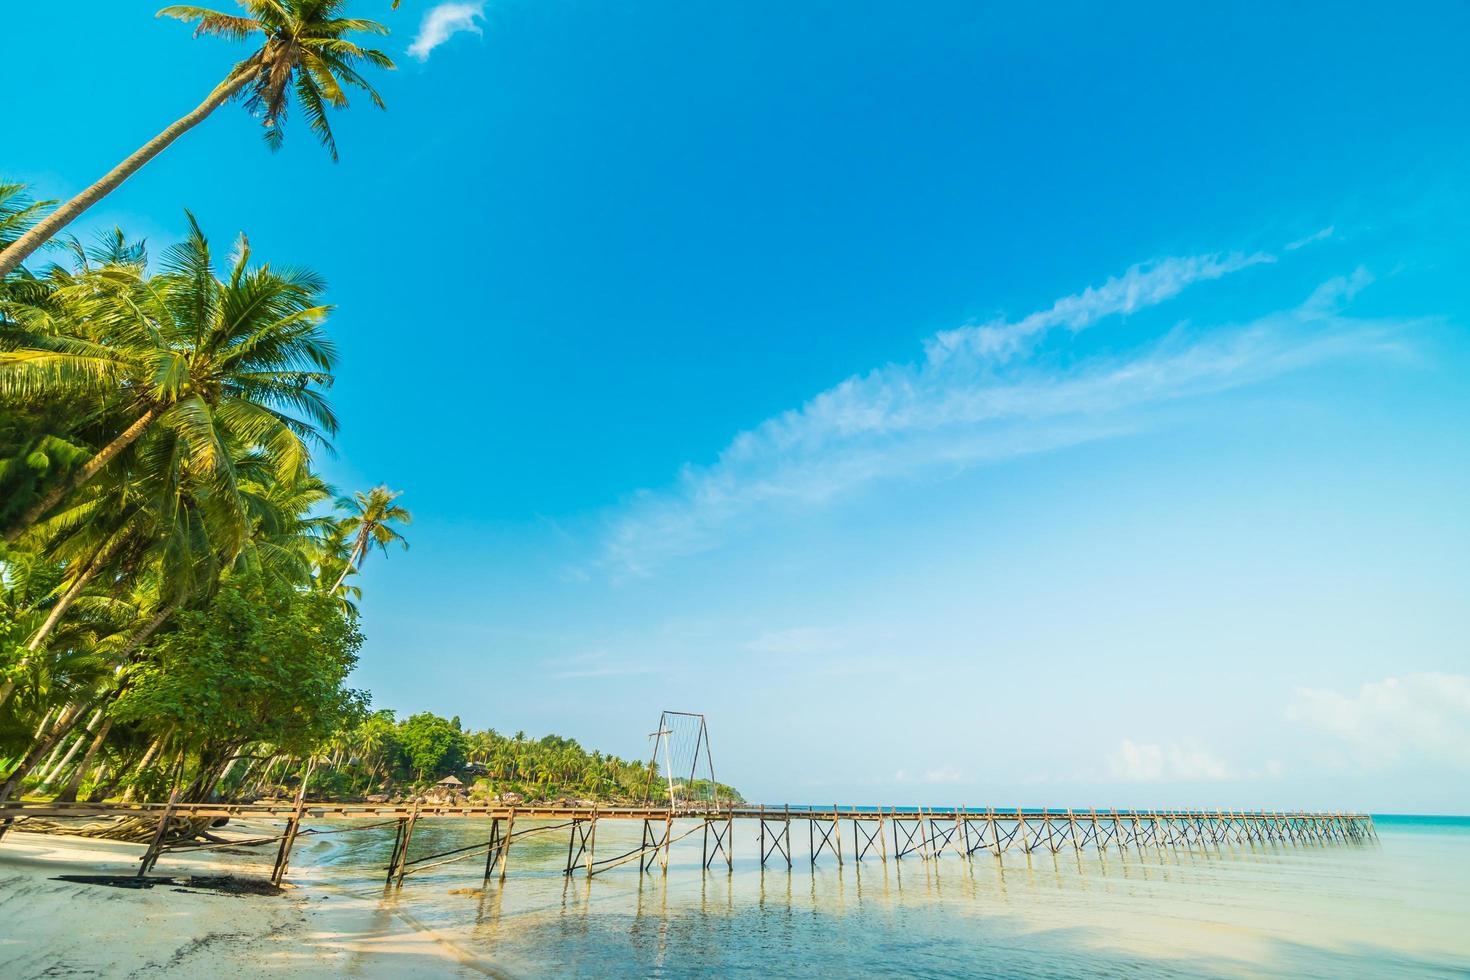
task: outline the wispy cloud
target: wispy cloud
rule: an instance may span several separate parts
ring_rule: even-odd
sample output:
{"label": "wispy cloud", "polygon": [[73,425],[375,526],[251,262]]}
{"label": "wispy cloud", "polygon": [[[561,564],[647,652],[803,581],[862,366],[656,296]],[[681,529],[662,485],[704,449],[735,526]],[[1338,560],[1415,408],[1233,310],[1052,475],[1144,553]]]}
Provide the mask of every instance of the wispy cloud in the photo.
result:
{"label": "wispy cloud", "polygon": [[1335,226],[1329,225],[1312,234],[1305,236],[1286,245],[1285,250],[1294,251],[1313,243],[1331,238],[1335,233]]}
{"label": "wispy cloud", "polygon": [[1057,326],[1077,331],[1107,317],[1132,313],[1176,296],[1191,284],[1215,279],[1250,266],[1274,261],[1274,257],[1263,253],[1244,254],[1236,253],[1167,258],[1133,266],[1120,276],[1111,277],[1100,286],[1087,288],[1081,293],[1059,299],[1049,309],[1038,311],[1014,322],[1000,321],[939,332],[924,345],[930,362],[940,362],[959,352],[997,360],[1018,354],[1031,339]]}
{"label": "wispy cloud", "polygon": [[1272,261],[1272,256],[1257,253],[1168,258],[1139,266],[1014,322],[1001,321],[939,333],[925,342],[925,356],[916,363],[887,365],[844,381],[807,402],[736,436],[711,466],[686,466],[670,490],[639,494],[615,515],[603,543],[601,564],[616,576],[647,574],[664,560],[716,547],[743,522],[773,507],[814,505],[877,480],[973,465],[1137,431],[1142,408],[1249,384],[1329,358],[1386,348],[1388,323],[1347,318],[1343,307],[1369,279],[1364,271],[1322,284],[1302,305],[1208,332],[1180,327],[1127,353],[1081,358],[1057,368],[1055,359],[1025,356],[1049,329],[1079,331],[1107,317],[1135,312],[1178,295],[1189,285]]}
{"label": "wispy cloud", "polygon": [[1288,718],[1341,738],[1353,748],[1353,759],[1382,767],[1405,761],[1448,765],[1470,770],[1470,676],[1434,673],[1416,673],[1363,684],[1355,695],[1326,690],[1305,689],[1298,691],[1288,709]]}
{"label": "wispy cloud", "polygon": [[429,9],[422,19],[418,33],[407,50],[410,55],[421,61],[426,61],[433,50],[440,46],[456,33],[467,32],[483,34],[478,22],[484,18],[484,2],[443,2]]}

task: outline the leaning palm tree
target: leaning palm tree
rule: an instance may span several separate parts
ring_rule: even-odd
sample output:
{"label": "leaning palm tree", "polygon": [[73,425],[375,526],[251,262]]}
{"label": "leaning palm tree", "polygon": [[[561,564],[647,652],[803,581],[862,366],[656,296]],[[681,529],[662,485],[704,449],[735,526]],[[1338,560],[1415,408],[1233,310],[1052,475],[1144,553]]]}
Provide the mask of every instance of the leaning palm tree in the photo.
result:
{"label": "leaning palm tree", "polygon": [[321,329],[329,309],[319,301],[325,285],[313,273],[251,265],[248,244],[241,237],[225,280],[215,276],[209,243],[191,214],[191,235],[166,253],[161,274],[148,276],[142,263],[116,264],[85,272],[58,290],[69,316],[60,318],[45,310],[32,325],[23,314],[0,330],[0,399],[27,399],[43,395],[106,399],[116,404],[114,428],[98,439],[99,451],[42,495],[4,530],[4,541],[13,542],[79,488],[126,458],[124,453],[147,434],[167,429],[176,439],[139,445],[165,455],[148,466],[188,467],[198,480],[214,480],[219,504],[243,510],[231,447],[246,446],[272,459],[282,476],[304,469],[309,457],[307,441],[321,441],[336,428],[336,419],[321,392],[331,384],[336,351]]}
{"label": "leaning palm tree", "polygon": [[326,109],[348,107],[347,87],[361,88],[380,109],[384,101],[358,70],[365,64],[392,70],[394,64],[384,52],[360,46],[347,38],[354,34],[387,34],[387,29],[374,21],[341,17],[347,0],[239,0],[245,16],[231,15],[196,6],[169,6],[157,15],[196,23],[195,35],[213,35],[244,42],[260,34],[263,45],[234,66],[202,103],[159,133],[88,188],[40,220],[0,253],[0,277],[7,275],[48,240],[224,104],[239,97],[249,113],[261,120],[267,145],[273,150],[279,148],[293,95],[309,125],[336,161],[337,151]]}
{"label": "leaning palm tree", "polygon": [[359,571],[369,548],[374,544],[386,553],[389,544],[397,540],[406,550],[408,543],[390,524],[408,525],[412,519],[408,511],[394,502],[402,494],[383,485],[371,489],[366,493],[358,492],[351,498],[339,498],[337,506],[349,513],[339,524],[345,536],[354,536],[354,544],[341,573],[330,591],[335,594],[342,586],[348,575]]}
{"label": "leaning palm tree", "polygon": [[30,197],[25,184],[11,181],[0,181],[0,249],[6,249],[25,234],[55,201],[36,201]]}

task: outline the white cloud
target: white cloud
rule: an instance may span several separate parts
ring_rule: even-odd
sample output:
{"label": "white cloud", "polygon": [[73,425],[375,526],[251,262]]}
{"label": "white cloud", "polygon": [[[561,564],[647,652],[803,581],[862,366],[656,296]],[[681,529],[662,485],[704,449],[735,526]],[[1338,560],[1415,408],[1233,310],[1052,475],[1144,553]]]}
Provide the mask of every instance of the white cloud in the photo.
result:
{"label": "white cloud", "polygon": [[1221,255],[1217,254],[1169,258],[1132,266],[1121,276],[1110,277],[1104,284],[1058,300],[1048,309],[1036,312],[1016,322],[1001,321],[940,332],[924,344],[930,361],[938,363],[959,352],[1001,360],[1018,353],[1027,341],[1052,328],[1062,325],[1076,332],[1107,316],[1128,314],[1174,297],[1194,282],[1212,280],[1253,265],[1275,261],[1273,257],[1262,253],[1244,254]]}
{"label": "white cloud", "polygon": [[1288,708],[1288,718],[1344,739],[1355,749],[1354,759],[1377,765],[1389,765],[1403,761],[1449,765],[1470,770],[1470,676],[1433,673],[1416,673],[1363,684],[1355,695],[1346,695],[1330,690],[1300,689]]}
{"label": "white cloud", "polygon": [[1125,739],[1117,751],[1108,756],[1108,772],[1113,779],[1128,782],[1151,782],[1182,781],[1191,782],[1232,780],[1239,777],[1225,762],[1193,742],[1165,744],[1141,744]]}
{"label": "white cloud", "polygon": [[1272,260],[1258,254],[1170,258],[1139,266],[1018,321],[944,332],[927,341],[921,362],[886,365],[825,390],[799,408],[777,415],[736,436],[711,466],[686,466],[669,491],[641,493],[615,516],[603,542],[602,565],[617,575],[643,575],[667,559],[713,548],[757,515],[780,507],[815,505],[876,480],[958,468],[1124,434],[1141,428],[1141,409],[1252,383],[1326,359],[1350,353],[1386,350],[1385,328],[1400,325],[1344,317],[1342,307],[1369,278],[1364,271],[1321,285],[1303,305],[1202,334],[1182,328],[1127,353],[1083,358],[1057,366],[1055,359],[1020,357],[1047,330],[1062,326],[1075,332],[1104,317],[1133,312],[1177,295],[1186,285]]}
{"label": "white cloud", "polygon": [[1310,244],[1331,238],[1335,232],[1335,227],[1330,225],[1314,233],[1292,242],[1286,245],[1285,250],[1294,251]]}
{"label": "white cloud", "polygon": [[428,10],[422,19],[418,33],[408,49],[409,54],[421,61],[426,61],[433,50],[444,43],[454,34],[463,32],[482,33],[478,22],[484,17],[484,2],[445,2],[437,5]]}

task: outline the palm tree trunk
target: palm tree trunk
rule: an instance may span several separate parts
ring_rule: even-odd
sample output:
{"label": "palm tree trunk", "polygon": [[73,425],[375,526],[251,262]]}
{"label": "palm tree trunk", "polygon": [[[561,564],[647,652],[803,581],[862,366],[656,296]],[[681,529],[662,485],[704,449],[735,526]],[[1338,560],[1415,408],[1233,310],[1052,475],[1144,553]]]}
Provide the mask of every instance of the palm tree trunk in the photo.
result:
{"label": "palm tree trunk", "polygon": [[5,543],[12,543],[23,533],[36,523],[73,491],[90,480],[118,455],[141,436],[146,430],[162,413],[162,406],[153,406],[146,411],[107,446],[95,455],[60,485],[54,488],[16,520],[5,532]]}
{"label": "palm tree trunk", "polygon": [[[175,726],[171,725],[166,732],[156,738],[150,746],[136,768],[138,774],[146,771],[163,748],[168,739],[172,736]],[[136,782],[125,791],[123,802],[131,802],[136,794]]]}
{"label": "palm tree trunk", "polygon": [[110,543],[100,550],[56,603],[41,626],[27,644],[27,651],[33,653],[40,649],[46,639],[68,609],[95,575],[99,572],[111,555],[117,551],[122,542],[120,538]]}
{"label": "palm tree trunk", "polygon": [[361,532],[348,561],[341,574],[328,595],[335,595],[342,585],[349,573],[355,570],[365,553],[367,542],[367,532]]}
{"label": "palm tree trunk", "polygon": [[226,79],[194,110],[177,120],[111,170],[101,179],[40,221],[0,254],[0,277],[8,275],[41,246],[77,217],[99,201],[155,157],[179,137],[199,124],[217,108],[235,96],[249,80],[249,75],[241,73]]}
{"label": "palm tree trunk", "polygon": [[130,658],[182,604],[182,599],[174,599],[156,612],[154,616],[132,636],[117,657],[118,669],[127,663]]}
{"label": "palm tree trunk", "polygon": [[[3,786],[0,786],[0,803],[5,802],[44,753],[67,736],[75,726],[81,712],[77,711],[66,724],[59,723],[49,737],[39,740],[16,768],[12,770]],[[116,676],[135,651],[140,648],[164,621],[182,605],[182,599],[175,598],[161,609],[131,637],[119,655]],[[104,697],[103,704],[115,699],[124,691],[125,684],[115,688]]]}
{"label": "palm tree trunk", "polygon": [[[116,541],[99,552],[67,591],[57,602],[46,619],[27,645],[27,656],[20,661],[17,668],[24,670],[32,659],[29,655],[37,652],[69,607],[120,545],[121,541]],[[14,688],[14,680],[6,679],[0,686],[0,706],[4,705]]]}
{"label": "palm tree trunk", "polygon": [[112,718],[106,718],[98,730],[87,751],[75,768],[69,780],[55,799],[58,802],[74,802],[86,772],[90,769],[95,758],[104,743],[112,725]]}
{"label": "palm tree trunk", "polygon": [[4,784],[0,786],[0,803],[7,801],[23,780],[52,748],[59,745],[74,728],[88,705],[76,704],[69,712],[65,712],[49,735],[38,740],[24,758],[9,774]]}
{"label": "palm tree trunk", "polygon": [[76,753],[87,740],[87,736],[91,731],[102,719],[103,709],[99,707],[94,714],[86,729],[72,742],[70,748],[58,763],[42,776],[40,786],[45,787],[54,781],[67,767]]}

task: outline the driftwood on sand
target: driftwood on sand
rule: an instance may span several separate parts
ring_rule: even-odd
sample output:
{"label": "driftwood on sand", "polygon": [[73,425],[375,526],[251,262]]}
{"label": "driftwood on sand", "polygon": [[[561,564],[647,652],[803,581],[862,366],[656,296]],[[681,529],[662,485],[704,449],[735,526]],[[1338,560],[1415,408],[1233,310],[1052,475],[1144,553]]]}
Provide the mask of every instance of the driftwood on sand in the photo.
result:
{"label": "driftwood on sand", "polygon": [[[67,835],[146,843],[153,839],[158,830],[159,818],[152,814],[70,819],[57,819],[38,817],[27,817],[17,820],[12,829],[23,830],[28,833]],[[170,817],[164,837],[167,842],[199,838],[215,821],[213,817]]]}

